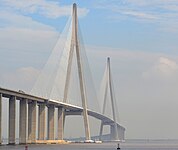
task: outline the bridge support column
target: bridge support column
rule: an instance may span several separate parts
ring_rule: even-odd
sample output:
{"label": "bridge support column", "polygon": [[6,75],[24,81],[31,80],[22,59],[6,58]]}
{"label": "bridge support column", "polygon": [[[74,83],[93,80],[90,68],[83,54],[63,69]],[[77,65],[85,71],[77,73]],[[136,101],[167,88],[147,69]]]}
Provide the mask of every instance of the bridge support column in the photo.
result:
{"label": "bridge support column", "polygon": [[20,138],[19,136],[20,140],[20,144],[26,144],[27,142],[27,102],[28,100],[26,99],[22,99],[24,100],[20,100],[20,126],[19,124],[20,130],[19,129],[20,134]]}
{"label": "bridge support column", "polygon": [[99,136],[100,141],[101,140],[103,132],[103,127],[104,125],[102,120],[101,123]]}
{"label": "bridge support column", "polygon": [[63,120],[64,122],[64,112],[62,107],[58,107],[58,140],[63,140],[64,126],[63,127],[64,123]]}
{"label": "bridge support column", "polygon": [[28,109],[29,109],[28,112],[28,138],[30,143],[35,143],[36,141],[36,122],[37,118],[36,120],[37,102],[35,101],[31,101],[33,102],[28,105],[29,106]]}
{"label": "bridge support column", "polygon": [[48,140],[54,140],[55,139],[54,136],[54,116],[55,106],[54,105],[50,105],[48,108]]}
{"label": "bridge support column", "polygon": [[2,144],[2,132],[1,134],[2,130],[2,94],[0,92],[0,144]]}
{"label": "bridge support column", "polygon": [[122,126],[117,126],[118,130],[118,134],[119,140],[124,140],[125,139],[124,135],[125,131],[125,128],[121,127]]}
{"label": "bridge support column", "polygon": [[16,131],[15,133],[16,129],[16,98],[17,97],[13,96],[9,99],[9,137],[8,141],[9,139],[9,144],[15,144],[15,135]]}
{"label": "bridge support column", "polygon": [[114,141],[118,140],[118,133],[116,129],[116,125],[115,124],[111,124],[113,125],[110,125],[110,134],[111,140],[115,140]]}
{"label": "bridge support column", "polygon": [[38,127],[39,125],[38,136],[39,140],[45,140],[45,131],[46,127],[45,129],[46,125],[46,115],[45,108],[46,104],[40,104],[39,107],[39,122]]}

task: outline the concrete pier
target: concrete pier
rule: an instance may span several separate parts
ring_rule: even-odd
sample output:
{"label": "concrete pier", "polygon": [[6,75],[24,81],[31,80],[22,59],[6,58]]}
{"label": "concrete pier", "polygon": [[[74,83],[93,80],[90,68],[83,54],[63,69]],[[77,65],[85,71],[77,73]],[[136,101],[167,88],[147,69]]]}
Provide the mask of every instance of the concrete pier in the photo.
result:
{"label": "concrete pier", "polygon": [[1,133],[2,135],[1,129],[2,131],[2,94],[0,92],[0,145],[2,142],[2,136]]}
{"label": "concrete pier", "polygon": [[99,135],[99,139],[100,141],[103,133],[103,127],[104,125],[102,120],[101,122],[100,131]]}
{"label": "concrete pier", "polygon": [[39,120],[38,124],[38,128],[39,126],[38,131],[38,139],[41,140],[45,140],[45,138],[46,132],[45,134],[46,128],[46,111],[45,110],[46,104],[43,104],[43,103],[39,105],[39,118],[38,122]]}
{"label": "concrete pier", "polygon": [[117,135],[118,134],[115,127],[115,124],[111,124],[113,125],[110,125],[110,134],[111,138],[110,136],[111,140],[118,140]]}
{"label": "concrete pier", "polygon": [[64,128],[63,126],[64,124],[63,120],[64,122],[64,112],[62,107],[58,107],[58,140],[63,140],[63,136]]}
{"label": "concrete pier", "polygon": [[124,140],[125,138],[124,134],[125,130],[123,127],[119,126],[117,126],[118,130],[118,134],[119,140]]}
{"label": "concrete pier", "polygon": [[37,101],[33,101],[29,104],[28,105],[28,139],[29,143],[36,143],[36,121],[37,121],[36,117],[37,105]]}
{"label": "concrete pier", "polygon": [[48,108],[48,140],[54,140],[55,139],[54,134],[54,116],[55,106],[54,105],[50,105]]}
{"label": "concrete pier", "polygon": [[11,144],[15,144],[15,140],[16,126],[16,98],[15,96],[11,96],[9,100],[9,140],[8,138],[9,142],[7,143]]}
{"label": "concrete pier", "polygon": [[27,142],[27,101],[29,100],[25,99],[21,99],[23,100],[20,100],[20,121],[19,128],[20,126],[19,135],[20,144],[26,144]]}

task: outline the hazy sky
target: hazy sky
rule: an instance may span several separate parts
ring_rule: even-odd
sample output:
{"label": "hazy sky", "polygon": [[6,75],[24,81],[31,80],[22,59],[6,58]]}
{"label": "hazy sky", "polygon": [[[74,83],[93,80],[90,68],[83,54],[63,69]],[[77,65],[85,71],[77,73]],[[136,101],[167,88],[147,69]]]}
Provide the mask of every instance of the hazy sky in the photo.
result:
{"label": "hazy sky", "polygon": [[0,0],[0,86],[17,90],[22,89],[28,93],[36,79],[39,72],[45,63],[60,34],[64,27],[68,17],[71,13],[71,6],[73,2],[77,2],[79,9],[79,21],[92,73],[97,87],[99,86],[105,67],[106,57],[111,56],[112,70],[116,93],[118,101],[121,124],[126,127],[126,138],[178,138],[178,91],[178,0],[88,0],[90,1],[82,0],[75,1],[70,0],[66,1],[62,0],[32,0],[28,1],[20,0]]}

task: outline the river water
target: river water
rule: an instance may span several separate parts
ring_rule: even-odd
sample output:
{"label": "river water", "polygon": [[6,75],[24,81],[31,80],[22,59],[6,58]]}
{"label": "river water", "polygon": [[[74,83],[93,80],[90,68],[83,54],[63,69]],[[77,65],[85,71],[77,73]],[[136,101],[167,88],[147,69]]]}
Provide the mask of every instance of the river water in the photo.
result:
{"label": "river water", "polygon": [[[126,142],[122,143],[120,143],[120,146],[121,150],[178,150],[178,140],[127,140]],[[52,144],[48,144],[42,145],[44,144],[36,145],[37,144],[32,145],[28,145],[28,150],[117,150],[117,143],[104,143],[100,144],[86,143],[75,143],[71,144],[61,145]],[[12,146],[2,145],[1,147],[0,145],[0,150],[25,150],[25,145],[20,145]]]}

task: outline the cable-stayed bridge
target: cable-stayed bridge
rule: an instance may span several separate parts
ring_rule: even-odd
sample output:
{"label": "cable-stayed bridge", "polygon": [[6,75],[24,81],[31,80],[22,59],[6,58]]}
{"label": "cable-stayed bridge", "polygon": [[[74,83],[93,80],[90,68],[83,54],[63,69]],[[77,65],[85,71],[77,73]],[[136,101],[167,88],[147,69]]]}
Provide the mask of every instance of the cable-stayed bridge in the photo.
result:
{"label": "cable-stayed bridge", "polygon": [[[100,109],[99,104],[88,63],[83,44],[81,34],[80,35],[77,14],[77,8],[76,4],[73,4],[73,8],[71,22],[69,21],[66,26],[64,31],[61,35],[50,56],[47,62],[42,70],[29,95],[21,91],[17,92],[9,89],[0,88],[0,136],[2,131],[2,98],[9,98],[8,139],[8,144],[16,144],[16,116],[19,115],[19,137],[20,143],[44,143],[47,141],[60,141],[64,139],[64,134],[65,118],[68,116],[79,115],[83,116],[86,141],[90,142],[92,138],[90,132],[90,126],[89,115],[101,121],[100,130],[97,136],[102,140],[104,126],[110,126],[109,140],[113,141],[123,140],[124,136],[125,128],[120,125],[118,121],[117,102],[114,94],[114,90],[111,73],[110,63],[110,59],[107,60],[107,65],[101,88],[103,92],[99,98],[101,100],[102,112]],[[17,110],[16,101],[19,100],[19,114],[16,114]],[[55,113],[57,110],[57,120],[55,117]],[[61,49],[62,51],[61,58],[59,53]],[[56,130],[57,132],[57,138],[56,135]],[[1,142],[1,135],[0,140]]]}

